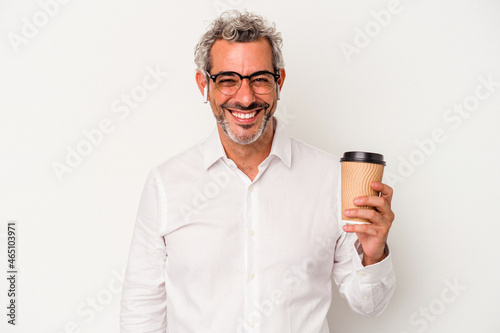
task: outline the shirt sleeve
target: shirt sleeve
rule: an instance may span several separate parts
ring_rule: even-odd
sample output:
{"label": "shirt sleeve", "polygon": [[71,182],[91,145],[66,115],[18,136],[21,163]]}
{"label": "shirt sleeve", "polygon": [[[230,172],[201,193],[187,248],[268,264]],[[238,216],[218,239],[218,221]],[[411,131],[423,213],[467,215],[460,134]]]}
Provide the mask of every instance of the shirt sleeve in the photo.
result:
{"label": "shirt sleeve", "polygon": [[337,242],[333,271],[334,276],[334,280],[342,296],[347,299],[349,305],[353,311],[366,316],[378,316],[385,310],[395,290],[395,276],[393,268],[391,255],[388,247],[386,246],[385,250],[387,257],[379,263],[367,266],[362,266],[362,248],[355,233],[344,233]]}
{"label": "shirt sleeve", "polygon": [[166,257],[165,245],[164,240],[159,231],[165,208],[162,205],[160,189],[162,185],[160,177],[157,171],[153,170],[149,175],[141,197],[131,244],[126,272],[123,283],[121,305],[120,321],[121,333],[164,333],[167,326],[166,316],[167,312],[164,270]]}

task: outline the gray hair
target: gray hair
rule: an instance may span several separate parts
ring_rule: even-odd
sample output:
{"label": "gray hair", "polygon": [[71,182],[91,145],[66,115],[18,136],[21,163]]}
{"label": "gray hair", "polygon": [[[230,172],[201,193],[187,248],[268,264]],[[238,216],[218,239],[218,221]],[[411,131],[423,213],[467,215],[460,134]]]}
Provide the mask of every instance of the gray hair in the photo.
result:
{"label": "gray hair", "polygon": [[241,13],[235,10],[225,12],[211,24],[208,31],[203,35],[200,41],[195,48],[195,61],[198,70],[210,72],[212,65],[210,52],[213,45],[217,40],[223,39],[232,42],[250,42],[255,41],[261,38],[266,38],[270,43],[272,50],[273,60],[272,58],[274,72],[285,67],[281,50],[282,42],[281,33],[277,32],[274,23],[270,24],[260,16],[249,12]]}

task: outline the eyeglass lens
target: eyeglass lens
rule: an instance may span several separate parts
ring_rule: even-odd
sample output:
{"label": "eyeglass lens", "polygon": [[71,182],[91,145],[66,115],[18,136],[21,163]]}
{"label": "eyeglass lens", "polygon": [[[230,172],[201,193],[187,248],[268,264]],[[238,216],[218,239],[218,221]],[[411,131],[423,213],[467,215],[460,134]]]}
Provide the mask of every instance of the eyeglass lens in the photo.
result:
{"label": "eyeglass lens", "polygon": [[[239,89],[241,85],[241,78],[237,74],[233,73],[225,73],[218,76],[216,80],[216,87],[221,93],[229,95],[235,94]],[[255,75],[250,76],[250,85],[254,93],[259,94],[267,94],[274,88],[275,84],[275,79],[273,75],[268,73],[262,73]]]}

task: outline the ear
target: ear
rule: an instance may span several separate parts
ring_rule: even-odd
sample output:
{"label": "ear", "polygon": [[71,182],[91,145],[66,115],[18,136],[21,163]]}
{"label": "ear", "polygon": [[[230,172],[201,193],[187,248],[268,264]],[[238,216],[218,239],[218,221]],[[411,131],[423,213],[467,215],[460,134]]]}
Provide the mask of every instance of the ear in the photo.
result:
{"label": "ear", "polygon": [[284,69],[280,69],[279,74],[280,74],[280,78],[277,81],[276,90],[277,100],[280,100],[280,92],[283,86],[286,75],[286,73]]}
{"label": "ear", "polygon": [[208,99],[208,93],[206,93],[204,92],[208,90],[208,87],[205,74],[204,75],[201,71],[197,71],[195,77],[197,85],[202,95]]}
{"label": "ear", "polygon": [[284,68],[283,68],[279,70],[280,77],[277,82],[279,86],[280,91],[281,90],[283,86],[286,75],[286,72]]}

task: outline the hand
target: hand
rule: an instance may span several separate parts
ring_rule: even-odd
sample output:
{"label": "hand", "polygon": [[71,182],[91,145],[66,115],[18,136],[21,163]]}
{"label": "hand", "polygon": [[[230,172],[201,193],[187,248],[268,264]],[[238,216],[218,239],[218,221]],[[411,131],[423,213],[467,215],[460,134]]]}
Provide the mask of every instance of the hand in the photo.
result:
{"label": "hand", "polygon": [[355,217],[367,219],[372,222],[368,224],[362,224],[344,225],[343,230],[350,233],[355,232],[363,249],[363,265],[366,266],[379,262],[385,258],[385,248],[388,234],[395,216],[391,208],[391,204],[393,193],[393,188],[380,182],[372,182],[371,187],[376,191],[380,191],[380,196],[364,196],[355,198],[353,203],[357,206],[370,206],[375,207],[375,210],[367,209],[345,209],[344,214],[348,217]]}

